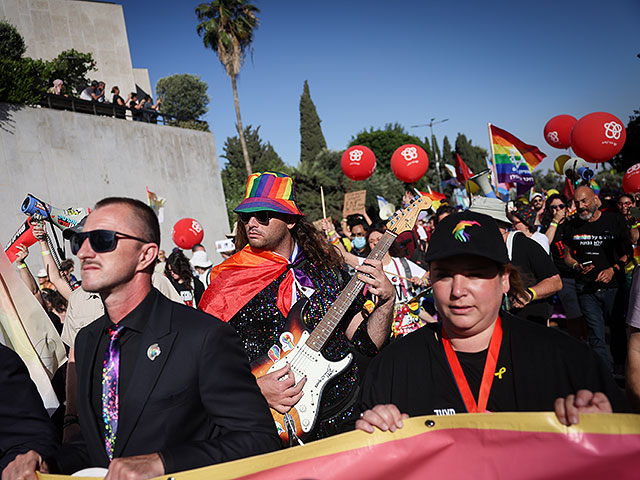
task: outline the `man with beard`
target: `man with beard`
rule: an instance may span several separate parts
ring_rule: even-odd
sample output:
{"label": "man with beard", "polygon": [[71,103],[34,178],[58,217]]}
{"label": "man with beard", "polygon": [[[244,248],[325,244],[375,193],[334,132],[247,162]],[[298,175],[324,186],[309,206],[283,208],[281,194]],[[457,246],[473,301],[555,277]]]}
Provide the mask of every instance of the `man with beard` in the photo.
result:
{"label": "man with beard", "polygon": [[625,301],[617,296],[625,282],[624,267],[632,253],[627,226],[622,216],[614,213],[603,212],[599,209],[601,202],[592,189],[586,186],[582,186],[576,189],[574,199],[577,210],[575,217],[568,223],[565,238],[568,247],[565,258],[566,264],[577,271],[576,288],[579,302],[588,330],[588,342],[607,364],[611,363],[605,340],[605,322],[609,324],[611,329],[611,349],[615,365],[624,365],[626,341],[622,311]]}

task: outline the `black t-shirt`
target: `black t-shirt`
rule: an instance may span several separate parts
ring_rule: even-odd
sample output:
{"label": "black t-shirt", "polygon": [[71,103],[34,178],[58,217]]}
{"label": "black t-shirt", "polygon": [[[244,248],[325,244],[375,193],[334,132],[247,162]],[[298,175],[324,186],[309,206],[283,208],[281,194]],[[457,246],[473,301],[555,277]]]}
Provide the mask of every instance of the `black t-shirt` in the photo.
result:
{"label": "black t-shirt", "polygon": [[[607,367],[591,350],[589,346],[553,329],[545,328],[501,311],[503,338],[496,368],[498,375],[494,379],[487,406],[488,411],[553,411],[556,398],[574,394],[581,389],[604,392],[609,399],[615,412],[628,412],[628,405],[624,395],[615,383]],[[376,405],[392,403],[409,416],[429,415],[446,415],[467,412],[450,368],[440,338],[440,324],[429,324],[391,343],[371,361],[361,391],[361,409],[369,409]],[[478,387],[486,353],[470,354],[479,357],[471,360],[457,353],[473,394],[477,398]]]}
{"label": "black t-shirt", "polygon": [[[511,256],[513,265],[517,268],[525,288],[531,287],[543,280],[558,274],[558,271],[551,258],[539,244],[522,233],[516,233],[514,236]],[[521,309],[511,309],[510,311],[520,317],[544,325],[552,312],[550,298],[536,300],[531,302]]]}
{"label": "black t-shirt", "polygon": [[565,241],[572,251],[572,255],[576,261],[583,263],[587,261],[592,261],[595,268],[585,275],[576,273],[576,282],[591,288],[617,288],[624,283],[624,272],[622,268],[617,272],[608,284],[599,283],[595,280],[600,272],[614,265],[624,255],[632,255],[628,229],[624,217],[617,213],[601,212],[600,217],[595,221],[591,222],[575,217],[568,224],[565,233]]}
{"label": "black t-shirt", "polygon": [[571,278],[575,277],[575,270],[574,270],[566,264],[565,259],[567,246],[564,238],[568,221],[566,221],[558,225],[553,239],[550,245],[550,253],[554,264],[563,278]]}

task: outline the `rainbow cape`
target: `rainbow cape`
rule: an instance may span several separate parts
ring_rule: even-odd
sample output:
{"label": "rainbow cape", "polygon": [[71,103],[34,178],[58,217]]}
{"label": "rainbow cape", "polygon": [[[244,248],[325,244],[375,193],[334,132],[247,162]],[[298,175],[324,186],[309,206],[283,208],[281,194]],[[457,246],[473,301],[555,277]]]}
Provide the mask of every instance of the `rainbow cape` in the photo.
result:
{"label": "rainbow cape", "polygon": [[[210,275],[210,283],[199,304],[199,309],[227,322],[258,293],[264,289],[288,268],[288,260],[274,252],[266,250],[256,249],[247,244],[243,249],[212,269]],[[290,312],[293,289],[293,273],[290,269],[278,290],[277,306],[285,317]]]}
{"label": "rainbow cape", "polygon": [[526,144],[510,133],[495,126],[490,124],[489,128],[498,184],[499,183],[517,183],[530,186],[534,185],[534,180],[530,172],[547,156],[535,146]]}

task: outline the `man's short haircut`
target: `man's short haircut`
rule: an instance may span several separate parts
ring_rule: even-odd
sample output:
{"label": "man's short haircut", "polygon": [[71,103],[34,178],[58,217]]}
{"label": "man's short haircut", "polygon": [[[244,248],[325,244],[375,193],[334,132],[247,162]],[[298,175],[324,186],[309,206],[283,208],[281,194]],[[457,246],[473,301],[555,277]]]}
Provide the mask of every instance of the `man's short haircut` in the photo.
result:
{"label": "man's short haircut", "polygon": [[433,218],[434,220],[434,225],[438,225],[440,218],[440,216],[445,215],[449,215],[457,213],[457,209],[454,207],[447,205],[441,205],[437,210]]}
{"label": "man's short haircut", "polygon": [[157,217],[153,209],[140,200],[124,197],[109,197],[103,199],[96,203],[95,209],[112,205],[127,205],[133,212],[135,217],[139,219],[144,231],[144,239],[150,243],[154,243],[160,246],[160,229]]}
{"label": "man's short haircut", "polygon": [[62,261],[60,265],[60,271],[67,271],[74,267],[74,261],[71,259],[67,259],[63,261]]}
{"label": "man's short haircut", "polygon": [[354,228],[355,226],[360,225],[365,229],[363,230],[368,230],[369,226],[368,222],[366,220],[363,215],[359,214],[352,214],[348,216],[347,217],[347,223],[350,229]]}

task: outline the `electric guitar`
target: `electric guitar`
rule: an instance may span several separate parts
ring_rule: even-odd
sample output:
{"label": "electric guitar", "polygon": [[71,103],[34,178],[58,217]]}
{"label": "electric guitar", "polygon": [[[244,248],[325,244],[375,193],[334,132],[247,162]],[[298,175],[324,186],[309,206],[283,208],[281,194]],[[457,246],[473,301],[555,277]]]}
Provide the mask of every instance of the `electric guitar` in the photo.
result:
{"label": "electric guitar", "polygon": [[[271,408],[279,435],[284,443],[291,446],[309,437],[317,423],[321,396],[326,385],[349,366],[353,358],[351,352],[339,361],[329,361],[322,355],[322,349],[365,284],[356,275],[348,283],[314,330],[310,332],[303,320],[303,312],[307,302],[304,297],[293,306],[287,318],[284,331],[280,337],[280,345],[274,345],[269,349],[268,354],[255,360],[250,367],[256,379],[284,367],[288,362],[296,380],[307,377],[303,390],[304,394],[295,406],[284,415]],[[386,224],[387,229],[367,259],[381,260],[399,234],[412,229],[417,219],[419,212],[429,208],[432,202],[427,196],[414,198],[407,207],[394,213]]]}

